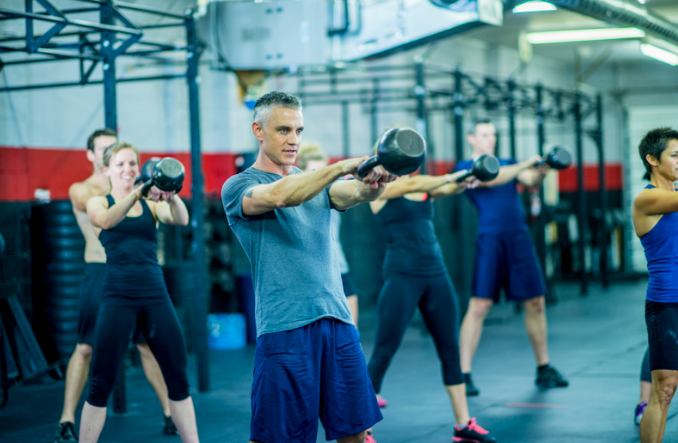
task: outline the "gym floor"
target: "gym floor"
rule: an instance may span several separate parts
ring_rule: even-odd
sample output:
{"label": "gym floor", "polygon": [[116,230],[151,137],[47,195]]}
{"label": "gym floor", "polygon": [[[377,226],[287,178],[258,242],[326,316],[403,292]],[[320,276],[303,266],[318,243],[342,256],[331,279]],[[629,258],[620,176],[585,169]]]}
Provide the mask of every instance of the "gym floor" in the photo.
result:
{"label": "gym floor", "polygon": [[[570,387],[541,392],[534,386],[535,368],[533,356],[521,318],[512,305],[503,304],[491,310],[474,363],[474,380],[482,395],[469,399],[470,412],[503,443],[639,442],[638,427],[633,424],[633,412],[639,396],[639,368],[646,345],[644,318],[645,279],[635,282],[617,282],[605,291],[596,283],[590,284],[588,297],[580,297],[577,284],[557,285],[558,303],[548,308],[551,362],[570,380]],[[453,430],[453,416],[447,395],[443,389],[438,362],[432,342],[415,318],[386,376],[382,394],[390,403],[383,411],[385,419],[375,427],[375,438],[380,443],[431,442],[450,443]],[[211,391],[205,394],[193,393],[201,442],[240,443],[249,441],[250,391],[254,346],[234,351],[212,351],[211,356]],[[60,414],[63,398],[63,380],[11,389],[9,403],[0,413],[0,443],[50,443]],[[134,368],[127,375],[128,414],[120,415],[109,414],[100,442],[179,443],[179,437],[161,435],[161,410],[141,370]],[[375,329],[374,312],[362,312],[360,324],[365,352],[370,355]],[[674,405],[669,412],[665,442],[678,439],[678,409]],[[195,385],[195,360],[190,360],[191,381]],[[324,432],[320,428],[318,441],[324,441]]]}

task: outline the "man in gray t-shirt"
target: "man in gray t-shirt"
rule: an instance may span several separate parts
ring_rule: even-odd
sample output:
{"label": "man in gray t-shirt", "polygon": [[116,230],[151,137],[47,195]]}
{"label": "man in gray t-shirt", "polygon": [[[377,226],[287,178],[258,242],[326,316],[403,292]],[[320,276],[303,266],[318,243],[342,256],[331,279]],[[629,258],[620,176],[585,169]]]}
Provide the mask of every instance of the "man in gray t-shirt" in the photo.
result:
{"label": "man in gray t-shirt", "polygon": [[[346,300],[350,309],[355,326],[358,327],[358,298],[349,267],[340,239],[341,216],[338,210],[331,211],[330,226],[331,236],[335,253],[339,266],[343,290]],[[318,144],[310,143],[303,143],[298,153],[297,165],[302,171],[307,172],[326,167],[329,163],[329,159]]]}
{"label": "man in gray t-shirt", "polygon": [[303,119],[299,98],[280,92],[273,92],[260,97],[255,106],[252,130],[259,143],[259,153],[254,166],[228,179],[222,189],[222,199],[229,225],[240,241],[252,265],[255,294],[257,336],[252,402],[251,442],[284,442],[315,443],[317,436],[317,419],[322,420],[327,439],[345,443],[374,442],[366,430],[382,419],[367,371],[358,335],[342,290],[339,265],[331,244],[330,209],[344,210],[359,203],[376,199],[395,177],[378,166],[363,179],[336,181],[343,175],[354,174],[365,158],[345,160],[315,171],[304,173],[294,167],[303,129]]}

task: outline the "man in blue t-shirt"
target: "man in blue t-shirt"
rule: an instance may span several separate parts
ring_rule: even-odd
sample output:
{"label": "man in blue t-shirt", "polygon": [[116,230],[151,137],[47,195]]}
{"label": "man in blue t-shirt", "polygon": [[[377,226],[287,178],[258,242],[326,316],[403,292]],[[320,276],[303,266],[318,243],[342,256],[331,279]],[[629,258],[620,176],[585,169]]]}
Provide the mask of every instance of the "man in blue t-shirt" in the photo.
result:
{"label": "man in blue t-shirt", "polygon": [[259,143],[258,157],[252,167],[228,179],[222,189],[222,199],[229,225],[240,241],[251,263],[254,283],[257,338],[252,399],[251,441],[267,443],[289,442],[316,443],[319,417],[325,429],[327,440],[336,440],[341,443],[368,443],[374,441],[367,431],[382,418],[367,370],[365,359],[342,287],[340,269],[331,239],[330,209],[344,210],[357,204],[379,198],[387,183],[396,178],[378,166],[362,179],[336,181],[342,176],[355,173],[366,157],[345,160],[305,174],[294,166],[304,128],[301,104],[297,97],[281,92],[271,92],[260,98],[254,108],[253,132]]}
{"label": "man in blue t-shirt", "polygon": [[[566,387],[569,383],[556,369],[549,365],[547,338],[547,322],[545,314],[545,296],[546,289],[542,272],[528,229],[523,208],[516,187],[516,181],[528,187],[540,187],[548,170],[546,166],[535,167],[542,157],[535,156],[525,161],[517,162],[513,159],[500,159],[500,172],[496,179],[480,184],[478,188],[466,190],[466,194],[478,209],[479,215],[472,295],[460,330],[460,349],[461,365],[466,385],[467,395],[480,394],[471,379],[471,363],[479,342],[485,318],[493,303],[498,301],[501,289],[505,290],[507,300],[522,301],[525,312],[525,326],[532,345],[537,363],[536,385],[541,388]],[[477,120],[466,137],[473,149],[473,158],[486,154],[494,155],[496,146],[496,129],[490,120]],[[471,169],[472,160],[457,162],[456,170]]]}

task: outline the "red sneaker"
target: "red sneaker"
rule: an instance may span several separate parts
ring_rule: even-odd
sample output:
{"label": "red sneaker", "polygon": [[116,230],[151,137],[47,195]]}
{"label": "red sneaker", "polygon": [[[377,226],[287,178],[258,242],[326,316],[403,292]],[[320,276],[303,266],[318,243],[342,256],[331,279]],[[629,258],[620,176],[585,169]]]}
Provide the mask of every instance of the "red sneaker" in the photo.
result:
{"label": "red sneaker", "polygon": [[368,433],[366,437],[365,443],[376,443],[376,441],[373,437],[371,433]]}
{"label": "red sneaker", "polygon": [[379,408],[384,408],[388,406],[388,401],[381,397],[377,397],[378,404]]}

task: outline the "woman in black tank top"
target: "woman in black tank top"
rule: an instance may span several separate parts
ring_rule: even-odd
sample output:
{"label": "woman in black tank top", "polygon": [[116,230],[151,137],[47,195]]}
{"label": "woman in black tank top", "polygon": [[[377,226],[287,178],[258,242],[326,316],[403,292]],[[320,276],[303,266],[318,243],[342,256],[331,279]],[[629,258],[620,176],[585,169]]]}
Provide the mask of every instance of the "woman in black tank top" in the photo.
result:
{"label": "woman in black tank top", "polygon": [[456,421],[453,440],[468,439],[482,443],[490,443],[496,441],[488,432],[476,424],[475,418],[470,419],[459,357],[457,314],[457,302],[453,287],[445,266],[440,246],[434,232],[432,199],[459,193],[476,183],[474,178],[457,185],[456,179],[467,171],[463,170],[442,176],[421,175],[401,178],[389,184],[380,198],[370,204],[386,238],[386,252],[383,267],[384,282],[378,298],[378,324],[374,349],[368,365],[371,380],[378,397],[386,371],[404,335],[406,328],[418,306],[435,343],[442,368],[443,381],[452,403]]}
{"label": "woman in black tank top", "polygon": [[175,193],[164,192],[152,187],[147,200],[142,199],[140,187],[134,188],[134,182],[139,173],[139,151],[126,142],[119,142],[107,148],[104,154],[104,173],[108,176],[111,187],[110,194],[104,197],[93,197],[87,201],[87,214],[99,237],[107,255],[106,272],[103,283],[103,297],[98,317],[93,352],[90,391],[82,413],[80,431],[80,443],[97,442],[106,418],[106,405],[132,332],[136,326],[140,328],[162,371],[168,390],[171,414],[183,442],[198,442],[196,422],[186,371],[186,348],[184,335],[169,297],[157,258],[157,222],[187,226],[189,219],[186,206]]}

